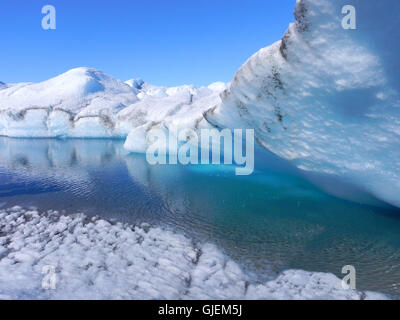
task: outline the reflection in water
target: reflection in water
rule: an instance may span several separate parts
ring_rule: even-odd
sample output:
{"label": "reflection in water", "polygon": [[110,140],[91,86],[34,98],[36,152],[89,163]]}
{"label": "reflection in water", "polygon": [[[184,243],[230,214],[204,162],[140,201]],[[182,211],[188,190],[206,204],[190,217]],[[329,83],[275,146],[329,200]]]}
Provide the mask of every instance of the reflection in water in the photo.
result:
{"label": "reflection in water", "polygon": [[79,211],[125,222],[146,222],[167,227],[184,233],[197,241],[209,241],[217,244],[230,256],[263,281],[284,268],[297,268],[313,271],[332,272],[339,276],[343,266],[350,264],[356,266],[358,290],[370,290],[398,294],[400,283],[400,214],[397,210],[357,204],[330,196],[304,179],[294,170],[270,157],[263,161],[264,167],[251,176],[241,177],[234,176],[234,168],[227,166],[183,166],[177,165],[149,166],[143,155],[129,155],[122,149],[123,142],[116,140],[29,140],[0,138],[0,206],[35,206],[43,210],[54,209],[70,213]]}

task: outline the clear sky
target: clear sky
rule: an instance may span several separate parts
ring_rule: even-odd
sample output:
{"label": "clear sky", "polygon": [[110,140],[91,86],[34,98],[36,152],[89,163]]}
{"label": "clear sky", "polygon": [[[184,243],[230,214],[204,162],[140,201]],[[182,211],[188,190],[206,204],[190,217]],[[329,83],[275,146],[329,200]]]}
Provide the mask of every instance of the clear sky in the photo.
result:
{"label": "clear sky", "polygon": [[[0,82],[42,81],[76,67],[85,66],[95,68],[122,80],[139,77],[150,83],[169,86],[185,84],[206,85],[215,81],[230,81],[238,68],[256,51],[280,39],[290,22],[294,20],[293,13],[296,0],[108,0],[0,0]],[[51,4],[56,8],[57,30],[43,30],[41,26],[42,15],[41,10],[45,4]]]}

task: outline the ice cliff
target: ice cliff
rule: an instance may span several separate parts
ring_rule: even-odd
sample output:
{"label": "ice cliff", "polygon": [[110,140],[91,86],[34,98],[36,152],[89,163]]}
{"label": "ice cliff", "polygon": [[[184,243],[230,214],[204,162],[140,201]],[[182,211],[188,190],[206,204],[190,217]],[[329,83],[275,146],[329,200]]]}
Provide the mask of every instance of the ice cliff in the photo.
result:
{"label": "ice cliff", "polygon": [[[399,93],[400,85],[398,52],[400,48],[400,24],[397,16],[400,12],[400,2],[395,0],[383,1],[355,1],[299,0],[295,10],[296,22],[290,25],[282,40],[258,52],[248,60],[236,74],[229,89],[223,93],[221,105],[206,116],[210,122],[225,127],[254,128],[257,140],[262,146],[306,171],[324,173],[352,182],[371,194],[396,206],[400,206],[400,106]],[[342,8],[346,5],[352,5],[356,10],[356,30],[342,28]]]}

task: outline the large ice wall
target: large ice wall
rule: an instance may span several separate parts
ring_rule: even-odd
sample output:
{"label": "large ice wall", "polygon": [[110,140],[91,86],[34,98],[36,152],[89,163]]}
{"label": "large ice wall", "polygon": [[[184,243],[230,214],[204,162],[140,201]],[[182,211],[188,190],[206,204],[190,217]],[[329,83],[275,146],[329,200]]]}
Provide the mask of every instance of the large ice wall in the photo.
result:
{"label": "large ice wall", "polygon": [[[396,0],[379,1],[339,0],[299,0],[296,5],[295,14],[296,22],[291,24],[281,41],[259,51],[246,62],[236,74],[230,88],[222,94],[222,105],[207,114],[207,119],[212,123],[228,127],[254,128],[257,140],[262,146],[306,171],[325,173],[350,181],[378,198],[395,205],[400,206],[400,106],[399,93],[400,85],[398,52],[400,52],[400,25],[398,17],[400,13],[400,2]],[[346,5],[352,5],[356,11],[356,29],[343,29],[342,24],[342,8]]]}

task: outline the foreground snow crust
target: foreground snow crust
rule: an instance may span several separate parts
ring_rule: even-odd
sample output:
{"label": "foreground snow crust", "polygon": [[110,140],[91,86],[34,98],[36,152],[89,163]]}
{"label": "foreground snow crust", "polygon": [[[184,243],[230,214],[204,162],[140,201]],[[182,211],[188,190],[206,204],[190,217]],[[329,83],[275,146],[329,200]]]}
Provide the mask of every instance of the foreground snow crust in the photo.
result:
{"label": "foreground snow crust", "polygon": [[[33,209],[13,208],[0,210],[0,299],[387,299],[383,294],[342,289],[341,280],[331,274],[291,270],[285,271],[269,282],[261,283],[252,282],[239,266],[214,245],[197,243],[184,236],[169,230],[144,224],[132,225],[106,221],[99,218],[88,218],[82,214],[65,216],[53,211],[41,213]],[[55,267],[56,274],[56,290],[46,290],[42,288],[42,282],[45,276],[42,272],[45,266]]]}

